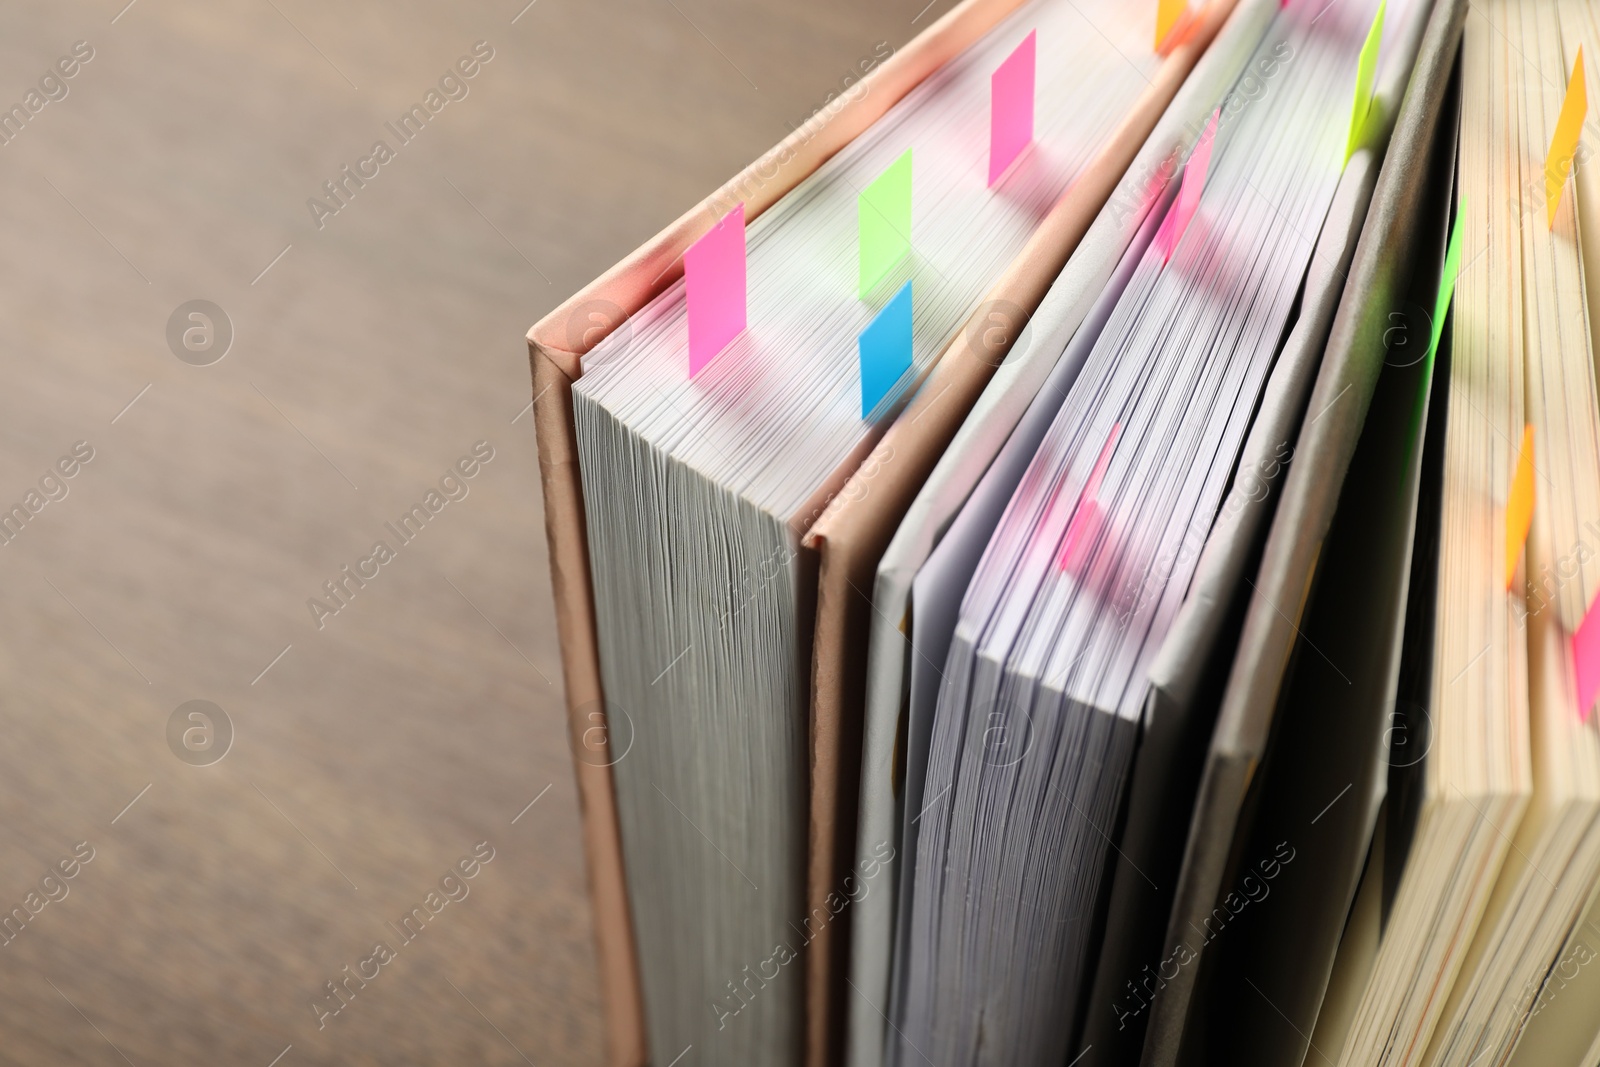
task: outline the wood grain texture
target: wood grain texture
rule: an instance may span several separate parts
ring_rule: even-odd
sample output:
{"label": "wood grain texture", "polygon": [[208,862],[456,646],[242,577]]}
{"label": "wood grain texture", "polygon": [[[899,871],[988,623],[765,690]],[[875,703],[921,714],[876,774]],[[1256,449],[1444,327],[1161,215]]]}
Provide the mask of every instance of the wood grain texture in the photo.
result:
{"label": "wood grain texture", "polygon": [[[544,551],[523,331],[534,321],[803,121],[878,42],[904,43],[922,4],[707,0],[422,4],[117,0],[0,11],[0,105],[15,102],[79,39],[95,54],[1,151],[0,504],[9,509],[79,440],[95,455],[0,553],[0,911],[23,906],[46,870],[86,840],[96,856],[0,950],[0,1064],[228,1063],[279,1064],[599,1063],[603,1055],[592,937]],[[172,310],[195,297],[219,303],[236,331],[226,358],[202,368],[175,359],[164,335]],[[220,763],[189,767],[168,749],[166,722],[179,703],[199,697],[223,707],[237,735]],[[385,130],[481,39],[495,55],[408,145]],[[405,545],[387,531],[478,441],[492,442],[495,457]],[[390,928],[481,840],[496,855],[409,945]],[[319,230],[305,202],[382,137],[396,152]],[[396,554],[319,629],[305,603],[382,538]],[[321,1030],[310,1002],[383,940],[397,953]]]}

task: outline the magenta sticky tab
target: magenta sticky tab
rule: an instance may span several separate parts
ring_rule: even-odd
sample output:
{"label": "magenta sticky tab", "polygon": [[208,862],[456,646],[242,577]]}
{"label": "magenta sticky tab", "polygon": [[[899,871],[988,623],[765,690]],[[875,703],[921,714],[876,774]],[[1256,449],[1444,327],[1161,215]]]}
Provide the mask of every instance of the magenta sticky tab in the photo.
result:
{"label": "magenta sticky tab", "polygon": [[689,374],[692,379],[745,328],[747,321],[747,273],[744,206],[740,203],[688,249],[685,255],[686,296],[689,342]]}
{"label": "magenta sticky tab", "polygon": [[1098,500],[1100,485],[1107,471],[1120,430],[1120,423],[1115,423],[1112,428],[1080,495],[1079,500],[1064,535],[1057,561],[1059,567],[1081,578],[1088,560],[1088,550],[1097,539],[1105,522],[1106,515]]}
{"label": "magenta sticky tab", "polygon": [[1164,262],[1169,261],[1177,244],[1197,211],[1209,168],[1220,112],[1220,107],[1213,114],[1195,146],[1185,167],[1177,197],[1155,240],[1164,256]]}
{"label": "magenta sticky tab", "polygon": [[994,72],[991,79],[991,138],[988,184],[991,188],[1033,138],[1034,122],[1036,58],[1036,30],[1031,32]]}
{"label": "magenta sticky tab", "polygon": [[1578,715],[1581,722],[1587,722],[1597,695],[1600,691],[1600,596],[1591,605],[1572,637],[1572,651],[1577,685]]}

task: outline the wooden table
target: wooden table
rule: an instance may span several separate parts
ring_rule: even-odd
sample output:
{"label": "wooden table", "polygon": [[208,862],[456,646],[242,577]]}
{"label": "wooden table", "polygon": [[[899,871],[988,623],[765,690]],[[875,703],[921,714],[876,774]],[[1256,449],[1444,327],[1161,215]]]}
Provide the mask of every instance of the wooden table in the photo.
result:
{"label": "wooden table", "polygon": [[[0,908],[22,907],[27,922],[0,950],[0,1064],[536,1064],[601,1062],[602,1030],[544,551],[523,332],[532,322],[801,122],[880,41],[898,46],[950,5],[912,1],[628,0],[323,5],[306,0],[102,0],[59,7],[16,3],[0,12],[0,103],[18,102],[81,39],[94,51],[1,149],[0,511],[21,504],[28,518],[0,551]],[[232,723],[232,747],[207,766],[183,744],[169,745],[168,719],[193,699],[213,701]],[[392,927],[482,841],[495,855],[409,944]],[[407,544],[387,531],[481,440],[494,452]],[[388,131],[480,39],[494,51],[407,143]],[[168,318],[196,298],[218,304],[234,332],[225,357],[196,333],[183,361],[168,344]],[[81,841],[94,851],[54,902],[28,894]],[[370,574],[335,615],[308,609],[347,564]],[[80,440],[94,455],[73,474],[27,496]],[[337,1016],[323,984],[365,967]],[[395,949],[391,963],[363,965],[379,940]],[[322,183],[345,180],[337,214]],[[382,539],[394,558],[363,564]],[[380,138],[394,158],[371,161]]]}

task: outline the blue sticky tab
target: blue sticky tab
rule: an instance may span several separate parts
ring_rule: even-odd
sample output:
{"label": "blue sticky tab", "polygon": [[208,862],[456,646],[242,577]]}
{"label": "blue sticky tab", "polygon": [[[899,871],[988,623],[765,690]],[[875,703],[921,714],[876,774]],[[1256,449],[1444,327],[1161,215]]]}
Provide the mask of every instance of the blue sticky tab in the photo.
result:
{"label": "blue sticky tab", "polygon": [[912,284],[909,279],[891,300],[880,311],[858,338],[863,419],[867,418],[912,366]]}

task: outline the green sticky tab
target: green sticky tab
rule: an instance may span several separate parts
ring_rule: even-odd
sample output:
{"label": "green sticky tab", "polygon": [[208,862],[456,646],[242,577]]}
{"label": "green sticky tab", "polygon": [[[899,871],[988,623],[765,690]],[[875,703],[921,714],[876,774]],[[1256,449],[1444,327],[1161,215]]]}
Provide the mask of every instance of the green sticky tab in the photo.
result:
{"label": "green sticky tab", "polygon": [[1463,198],[1457,202],[1456,215],[1441,275],[1432,326],[1430,346],[1428,353],[1430,360],[1436,351],[1442,335],[1443,325],[1451,302],[1460,264],[1463,234],[1462,222],[1465,211],[1465,202]]}
{"label": "green sticky tab", "polygon": [[1371,104],[1380,42],[1382,37],[1386,5],[1386,0],[1382,0],[1368,35],[1360,53],[1351,120],[1347,141],[1346,163],[1358,147]]}
{"label": "green sticky tab", "polygon": [[909,148],[863,191],[858,198],[859,296],[863,298],[911,249],[911,229],[912,152]]}

